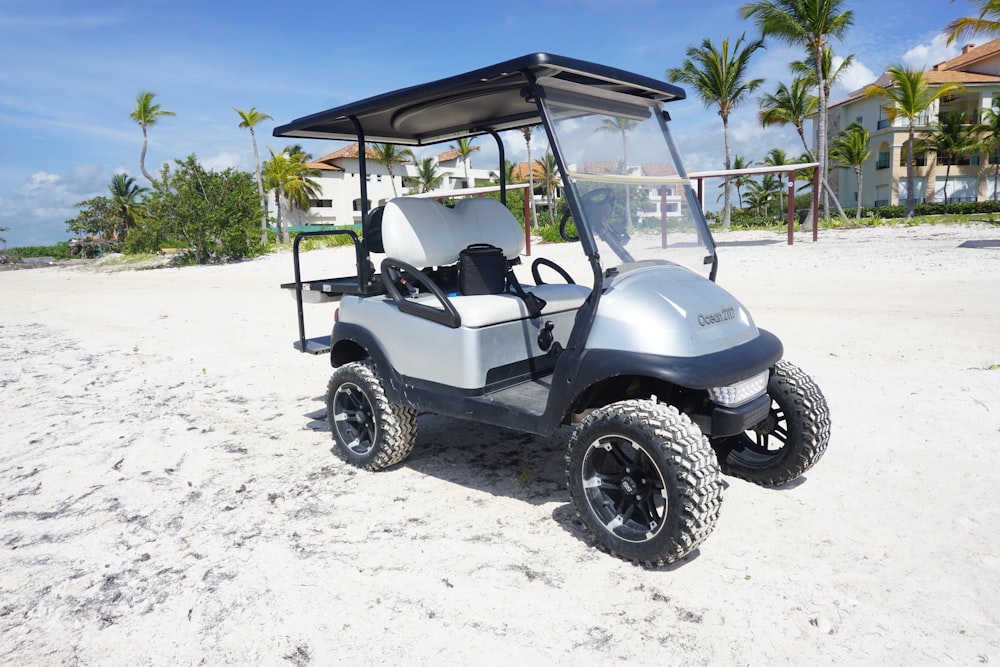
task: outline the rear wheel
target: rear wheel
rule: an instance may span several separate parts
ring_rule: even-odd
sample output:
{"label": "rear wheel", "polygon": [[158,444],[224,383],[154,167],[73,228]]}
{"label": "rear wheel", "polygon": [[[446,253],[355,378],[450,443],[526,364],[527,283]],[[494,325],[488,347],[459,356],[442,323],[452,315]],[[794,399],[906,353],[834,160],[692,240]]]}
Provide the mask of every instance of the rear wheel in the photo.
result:
{"label": "rear wheel", "polygon": [[631,400],[612,404],[594,411],[579,426],[570,441],[566,458],[568,485],[580,519],[595,536],[600,546],[615,555],[630,561],[651,565],[660,565],[673,562],[689,554],[710,534],[718,517],[722,488],[715,454],[699,429],[673,407],[646,400]]}
{"label": "rear wheel", "polygon": [[830,434],[830,415],[826,400],[816,383],[798,367],[782,359],[774,366],[768,384],[767,391],[772,401],[769,415],[752,429],[742,434],[713,441],[723,473],[764,486],[776,486],[795,480],[812,467],[823,455],[827,447]]}
{"label": "rear wheel", "polygon": [[368,470],[378,470],[395,464],[405,459],[412,450],[415,440],[417,424],[415,411],[409,408],[392,404],[388,400],[370,360],[348,363],[335,370],[328,385],[327,398],[328,421],[335,441],[334,452],[349,463]]}

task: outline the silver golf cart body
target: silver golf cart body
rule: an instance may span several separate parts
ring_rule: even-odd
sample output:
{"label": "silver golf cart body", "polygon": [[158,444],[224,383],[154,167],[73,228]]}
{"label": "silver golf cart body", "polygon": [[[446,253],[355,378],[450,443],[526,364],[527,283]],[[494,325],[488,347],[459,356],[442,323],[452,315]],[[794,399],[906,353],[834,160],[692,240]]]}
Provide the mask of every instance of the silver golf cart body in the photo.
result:
{"label": "silver golf cart body", "polygon": [[[602,548],[628,560],[655,565],[672,562],[691,553],[710,533],[719,515],[723,472],[769,487],[796,480],[824,454],[830,434],[829,411],[818,385],[783,358],[779,339],[757,327],[744,306],[714,282],[718,267],[715,245],[671,135],[665,104],[685,97],[680,89],[660,81],[600,65],[539,53],[446,79],[381,95],[300,119],[276,129],[275,136],[423,146],[462,138],[493,136],[498,154],[500,199],[462,199],[451,207],[423,197],[399,197],[368,211],[365,150],[359,150],[362,235],[347,230],[300,233],[293,247],[295,280],[285,285],[297,298],[300,351],[329,355],[334,370],[327,390],[327,412],[337,454],[353,465],[376,471],[404,460],[416,442],[417,412],[431,412],[548,436],[567,423],[575,426],[566,453],[568,487],[580,517]],[[542,126],[565,192],[566,214],[559,217],[559,233],[583,258],[569,270],[545,256],[533,259],[530,280],[514,271],[525,249],[524,231],[506,205],[503,131]],[[349,235],[354,245],[357,275],[304,281],[298,253],[301,239],[329,232]],[[455,276],[465,252],[486,246],[500,268],[503,290],[467,289]],[[303,303],[310,300],[333,300],[340,308],[330,336],[306,338]],[[542,271],[560,276],[554,284],[544,281]]]}

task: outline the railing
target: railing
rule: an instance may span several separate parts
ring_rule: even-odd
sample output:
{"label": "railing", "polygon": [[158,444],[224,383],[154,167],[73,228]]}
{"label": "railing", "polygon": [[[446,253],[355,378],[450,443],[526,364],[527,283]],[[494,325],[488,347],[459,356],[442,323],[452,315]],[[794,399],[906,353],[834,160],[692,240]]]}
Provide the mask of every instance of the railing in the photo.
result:
{"label": "railing", "polygon": [[942,198],[942,202],[953,203],[974,202],[978,201],[978,196],[949,196],[945,198]]}
{"label": "railing", "polygon": [[877,129],[879,130],[883,129],[892,125],[892,121],[888,119],[880,119],[877,124]]}
{"label": "railing", "polygon": [[874,203],[874,207],[882,207],[889,206],[890,204],[889,200],[875,200]]}
{"label": "railing", "polygon": [[[925,156],[914,156],[913,162],[913,166],[926,166],[927,161]],[[906,163],[905,154],[901,159],[899,163],[899,167],[905,167]]]}

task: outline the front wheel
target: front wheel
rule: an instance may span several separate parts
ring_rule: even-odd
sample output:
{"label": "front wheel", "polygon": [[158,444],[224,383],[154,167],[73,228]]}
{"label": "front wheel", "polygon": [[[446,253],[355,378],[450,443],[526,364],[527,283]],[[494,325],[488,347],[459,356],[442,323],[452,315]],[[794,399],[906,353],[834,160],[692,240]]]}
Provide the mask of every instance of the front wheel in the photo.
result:
{"label": "front wheel", "polygon": [[416,413],[413,409],[390,403],[370,361],[360,361],[341,366],[334,371],[327,389],[327,417],[335,443],[334,450],[337,455],[353,465],[373,471],[393,465],[405,459],[414,447],[417,426]]}
{"label": "front wheel", "polygon": [[580,519],[595,536],[600,547],[626,560],[655,566],[673,562],[689,554],[710,534],[718,517],[721,501],[722,487],[716,457],[701,431],[685,416],[672,407],[647,400],[630,400],[611,404],[592,412],[580,425],[570,440],[566,457],[568,485]]}
{"label": "front wheel", "polygon": [[723,473],[767,487],[776,486],[793,481],[810,469],[824,455],[830,436],[830,415],[826,400],[816,383],[798,367],[782,359],[775,366],[768,381],[767,392],[772,402],[769,415],[751,430],[739,435],[713,440]]}

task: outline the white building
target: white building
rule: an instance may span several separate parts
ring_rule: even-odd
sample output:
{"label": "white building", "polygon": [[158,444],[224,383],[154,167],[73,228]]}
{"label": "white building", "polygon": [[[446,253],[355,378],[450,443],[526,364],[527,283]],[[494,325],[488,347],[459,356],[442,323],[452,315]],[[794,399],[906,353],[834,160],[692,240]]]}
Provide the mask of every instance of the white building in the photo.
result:
{"label": "white building", "polygon": [[[319,173],[311,179],[317,184],[317,198],[310,200],[311,207],[308,212],[294,212],[290,214],[291,225],[349,225],[361,223],[360,164],[358,148],[356,142],[323,156],[306,165]],[[417,174],[416,164],[402,160],[394,166],[391,178],[387,166],[375,160],[375,150],[369,146],[366,150],[367,187],[368,209],[383,205],[391,198],[406,195],[410,190]],[[435,161],[442,179],[439,188],[445,190],[485,185],[495,178],[495,171],[472,168],[471,163],[467,166],[457,151],[450,150],[436,156]]]}

